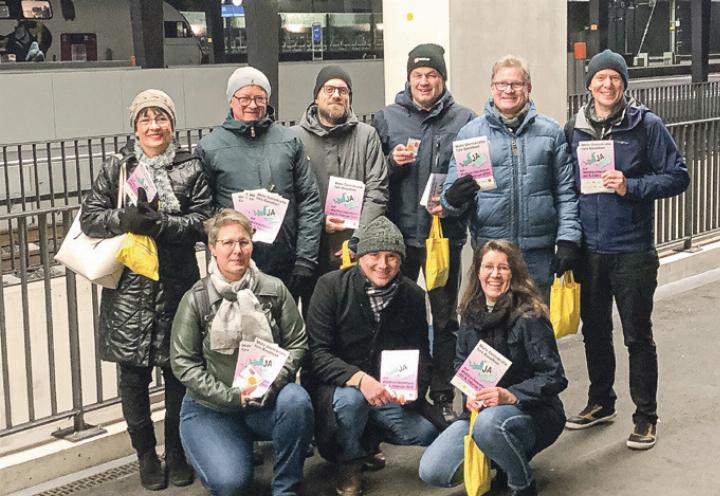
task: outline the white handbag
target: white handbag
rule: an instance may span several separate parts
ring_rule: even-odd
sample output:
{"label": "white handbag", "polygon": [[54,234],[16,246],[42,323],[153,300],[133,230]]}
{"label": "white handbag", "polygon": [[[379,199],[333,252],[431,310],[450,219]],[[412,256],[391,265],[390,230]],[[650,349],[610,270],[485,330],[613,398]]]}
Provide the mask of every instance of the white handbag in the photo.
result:
{"label": "white handbag", "polygon": [[[94,238],[86,235],[82,232],[80,223],[81,209],[76,216],[59,249],[54,257],[56,261],[95,284],[112,289],[117,288],[125,266],[117,260],[117,255],[125,239],[126,233],[110,238]],[[118,208],[122,208],[124,195],[124,187],[126,171],[125,161],[120,168],[120,173],[117,204]]]}

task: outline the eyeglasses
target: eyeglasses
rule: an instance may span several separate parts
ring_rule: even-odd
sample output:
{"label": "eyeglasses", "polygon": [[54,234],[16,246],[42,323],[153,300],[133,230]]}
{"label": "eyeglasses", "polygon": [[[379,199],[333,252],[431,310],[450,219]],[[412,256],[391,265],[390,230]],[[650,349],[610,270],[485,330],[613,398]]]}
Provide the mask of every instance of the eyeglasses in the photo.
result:
{"label": "eyeglasses", "polygon": [[518,91],[526,86],[526,82],[492,82],[492,86],[493,86],[495,90],[502,92],[507,91],[509,88],[513,91]]}
{"label": "eyeglasses", "polygon": [[221,240],[217,240],[216,243],[222,250],[229,252],[235,250],[236,246],[243,250],[249,247],[252,243],[250,240],[246,239],[232,240],[234,239],[225,239]]}
{"label": "eyeglasses", "polygon": [[330,96],[334,95],[337,90],[340,96],[347,96],[350,92],[349,88],[345,87],[341,87],[329,85],[324,85],[322,88],[325,95]]}
{"label": "eyeglasses", "polygon": [[145,127],[149,127],[153,123],[160,127],[164,127],[170,125],[171,121],[167,116],[162,115],[158,115],[154,118],[146,117],[142,117],[137,120],[137,125]]}
{"label": "eyeglasses", "polygon": [[496,269],[499,275],[506,275],[510,274],[511,270],[509,266],[505,265],[497,265],[497,266],[490,264],[483,264],[480,268],[481,273],[488,274],[492,274]]}
{"label": "eyeglasses", "polygon": [[248,106],[252,100],[256,104],[254,105],[259,106],[266,106],[268,99],[266,96],[256,96],[252,97],[248,96],[232,96],[237,100],[241,106]]}

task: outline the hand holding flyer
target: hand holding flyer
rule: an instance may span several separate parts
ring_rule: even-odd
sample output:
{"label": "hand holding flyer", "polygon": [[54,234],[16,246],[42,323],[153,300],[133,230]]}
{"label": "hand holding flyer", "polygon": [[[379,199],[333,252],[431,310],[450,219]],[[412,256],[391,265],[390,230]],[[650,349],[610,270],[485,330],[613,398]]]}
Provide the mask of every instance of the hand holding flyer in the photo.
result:
{"label": "hand holding flyer", "polygon": [[439,199],[445,179],[448,174],[438,173],[431,173],[420,201],[420,205],[425,207],[430,210],[436,207],[440,204]]}
{"label": "hand holding flyer", "polygon": [[248,217],[254,230],[253,241],[271,244],[274,242],[279,232],[285,217],[289,203],[289,201],[276,193],[271,193],[264,189],[257,190],[249,190],[232,194],[234,209],[242,213]]}
{"label": "hand holding flyer", "polygon": [[480,187],[481,191],[491,190],[497,188],[493,173],[488,140],[485,136],[453,141],[453,155],[456,163],[458,178],[468,175],[472,176],[476,181]]}
{"label": "hand holding flyer", "polygon": [[289,355],[289,352],[272,343],[256,338],[254,342],[250,343],[246,341],[241,342],[238,351],[238,357],[232,386],[245,389],[249,384],[252,377],[258,384],[255,390],[250,393],[249,398],[261,398],[266,393],[281,371]]}
{"label": "hand holding flyer", "polygon": [[142,164],[138,164],[126,181],[125,193],[129,197],[131,205],[137,205],[138,197],[138,191],[141,187],[145,190],[148,202],[152,202],[158,194],[151,175],[146,166]]}
{"label": "hand holding flyer", "polygon": [[453,377],[451,383],[469,397],[474,397],[477,392],[484,388],[495,387],[510,366],[512,362],[481,340],[480,340]]}
{"label": "hand holding flyer", "polygon": [[334,176],[330,176],[325,206],[325,215],[344,220],[344,227],[350,229],[357,229],[361,218],[364,196],[365,184],[360,181],[342,178]]}
{"label": "hand holding flyer", "polygon": [[418,390],[417,381],[419,358],[419,350],[383,350],[381,356],[380,381],[385,387],[388,392],[397,397],[401,397],[406,402],[415,401],[418,397]]}
{"label": "hand holding flyer", "polygon": [[413,138],[408,138],[406,146],[406,151],[412,153],[414,157],[416,157],[418,153],[421,144],[421,140]]}
{"label": "hand holding flyer", "polygon": [[577,154],[580,171],[581,189],[581,194],[608,193],[613,193],[615,190],[603,187],[602,178],[602,174],[607,171],[615,170],[614,149],[613,141],[608,141],[594,140],[592,141],[583,141],[578,144],[577,150]]}

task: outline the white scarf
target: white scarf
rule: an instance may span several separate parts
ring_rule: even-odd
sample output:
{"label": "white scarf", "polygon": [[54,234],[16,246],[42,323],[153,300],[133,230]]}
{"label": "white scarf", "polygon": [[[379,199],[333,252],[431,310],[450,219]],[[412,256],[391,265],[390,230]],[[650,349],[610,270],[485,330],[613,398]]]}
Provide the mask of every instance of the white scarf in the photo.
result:
{"label": "white scarf", "polygon": [[211,282],[217,291],[223,298],[210,327],[210,346],[212,350],[224,354],[231,354],[236,351],[241,341],[254,341],[256,337],[269,342],[274,342],[268,317],[254,293],[257,285],[257,276],[259,272],[253,260],[242,277],[239,281],[229,282],[219,270],[215,257],[209,263],[208,270]]}

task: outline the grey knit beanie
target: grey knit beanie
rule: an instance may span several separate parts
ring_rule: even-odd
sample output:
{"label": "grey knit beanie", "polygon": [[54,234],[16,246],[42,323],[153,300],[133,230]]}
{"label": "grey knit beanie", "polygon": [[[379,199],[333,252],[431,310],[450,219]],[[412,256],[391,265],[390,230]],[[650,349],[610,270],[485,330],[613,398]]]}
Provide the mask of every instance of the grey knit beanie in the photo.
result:
{"label": "grey knit beanie", "polygon": [[259,70],[249,66],[236,69],[229,78],[227,85],[226,95],[228,103],[230,103],[233,97],[238,90],[246,86],[255,85],[264,89],[267,94],[268,99],[271,94],[271,86],[267,77]]}
{"label": "grey knit beanie", "polygon": [[159,108],[166,112],[171,119],[174,130],[176,126],[176,114],[175,105],[172,99],[163,91],[154,89],[148,89],[138,94],[133,100],[129,107],[130,117],[130,125],[134,130],[138,116],[143,109],[154,107]]}
{"label": "grey knit beanie", "polygon": [[405,257],[405,245],[403,236],[398,227],[394,224],[385,216],[380,216],[372,221],[361,233],[357,248],[357,256],[358,258],[366,254],[382,251],[389,251],[397,253],[403,258]]}
{"label": "grey knit beanie", "polygon": [[588,88],[592,79],[597,72],[608,69],[616,71],[621,77],[624,83],[624,87],[626,90],[628,86],[629,74],[628,68],[624,58],[619,54],[607,49],[604,50],[604,51],[595,55],[590,61],[587,70],[585,81],[586,88]]}

